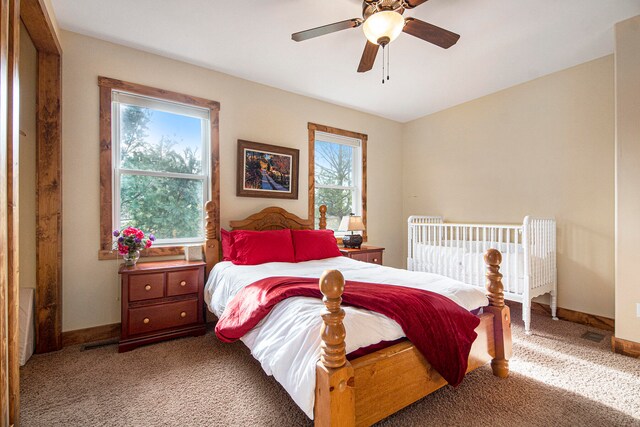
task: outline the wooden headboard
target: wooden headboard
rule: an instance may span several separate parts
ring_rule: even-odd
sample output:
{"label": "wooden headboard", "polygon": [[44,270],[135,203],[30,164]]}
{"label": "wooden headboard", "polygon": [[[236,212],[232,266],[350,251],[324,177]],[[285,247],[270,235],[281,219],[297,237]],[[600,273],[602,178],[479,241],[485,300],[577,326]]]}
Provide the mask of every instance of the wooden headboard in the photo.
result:
{"label": "wooden headboard", "polygon": [[[301,230],[308,229],[314,229],[314,219],[303,219],[279,207],[268,207],[257,213],[251,215],[244,219],[230,221],[230,226],[232,230],[249,230],[260,231],[264,230],[289,229]],[[207,275],[220,259],[220,240],[218,232],[219,228],[217,219],[210,201],[206,205],[205,237],[206,241],[204,246],[205,258],[207,266]],[[319,229],[326,229],[326,206],[323,205],[319,207],[320,213]]]}
{"label": "wooden headboard", "polygon": [[289,212],[282,208],[276,207],[268,207],[257,213],[251,215],[245,219],[230,221],[230,227],[234,230],[253,230],[257,231],[268,230],[284,229],[288,228],[293,229],[314,229],[314,220],[303,219]]}

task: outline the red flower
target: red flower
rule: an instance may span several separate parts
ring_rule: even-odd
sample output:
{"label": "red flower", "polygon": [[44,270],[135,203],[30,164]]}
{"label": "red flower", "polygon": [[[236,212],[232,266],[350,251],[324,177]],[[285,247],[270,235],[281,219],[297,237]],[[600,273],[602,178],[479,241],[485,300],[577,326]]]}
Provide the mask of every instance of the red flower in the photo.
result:
{"label": "red flower", "polygon": [[145,238],[145,233],[141,230],[137,228],[129,226],[121,230],[118,235],[114,234],[114,237],[118,237],[113,243],[113,248],[118,250],[119,255],[125,255],[134,251],[144,249],[151,247],[155,238],[151,233],[148,238]]}

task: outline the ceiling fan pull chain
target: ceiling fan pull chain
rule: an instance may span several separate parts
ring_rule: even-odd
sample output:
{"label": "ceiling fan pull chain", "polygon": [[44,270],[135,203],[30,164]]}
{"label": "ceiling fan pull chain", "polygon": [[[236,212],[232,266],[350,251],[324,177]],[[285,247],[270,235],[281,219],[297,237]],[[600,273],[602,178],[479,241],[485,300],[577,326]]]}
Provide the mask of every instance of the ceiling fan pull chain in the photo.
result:
{"label": "ceiling fan pull chain", "polygon": [[383,54],[385,53],[384,44],[382,47],[382,66],[383,64],[382,71],[382,84],[384,84],[385,83],[384,78],[384,74],[385,70],[384,65],[384,59],[385,55]]}
{"label": "ceiling fan pull chain", "polygon": [[385,79],[389,80],[390,68],[390,59],[389,61],[390,55],[390,46],[388,46],[387,55],[387,78]]}

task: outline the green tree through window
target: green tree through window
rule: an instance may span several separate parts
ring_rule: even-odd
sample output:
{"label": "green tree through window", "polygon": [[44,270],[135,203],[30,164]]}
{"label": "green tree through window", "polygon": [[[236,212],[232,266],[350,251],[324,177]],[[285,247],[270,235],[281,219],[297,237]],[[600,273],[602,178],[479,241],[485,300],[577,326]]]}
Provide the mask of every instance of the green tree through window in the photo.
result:
{"label": "green tree through window", "polygon": [[[189,239],[203,239],[203,206],[205,187],[205,180],[203,174],[202,150],[185,140],[184,134],[189,135],[188,129],[204,129],[199,118],[185,116],[124,103],[118,105],[120,121],[119,167],[120,171],[119,188],[120,196],[119,227],[134,226],[155,234],[159,242]],[[173,130],[171,126],[175,127],[176,132],[172,134],[164,132]]]}
{"label": "green tree through window", "polygon": [[314,156],[315,162],[315,207],[316,220],[318,220],[319,205],[327,205],[327,228],[337,230],[339,226],[341,218],[352,213],[359,213],[361,201],[359,176],[361,157],[360,146],[351,145],[325,141],[317,137],[314,146],[315,152]]}

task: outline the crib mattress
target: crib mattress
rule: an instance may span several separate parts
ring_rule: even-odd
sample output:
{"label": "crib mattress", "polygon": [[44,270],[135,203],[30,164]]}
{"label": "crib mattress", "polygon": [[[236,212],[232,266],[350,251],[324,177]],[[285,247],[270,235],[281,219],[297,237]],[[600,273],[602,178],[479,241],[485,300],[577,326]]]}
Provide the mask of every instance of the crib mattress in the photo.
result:
{"label": "crib mattress", "polygon": [[[454,241],[444,245],[416,244],[412,261],[415,265],[413,270],[425,271],[443,275],[476,286],[485,286],[485,271],[484,254],[489,247],[484,248],[480,245],[472,245],[465,247],[457,247]],[[521,244],[503,244],[494,247],[503,253],[503,260],[500,267],[500,271],[503,275],[503,282],[506,292],[521,295],[524,291],[525,286],[524,279],[524,252]]]}

